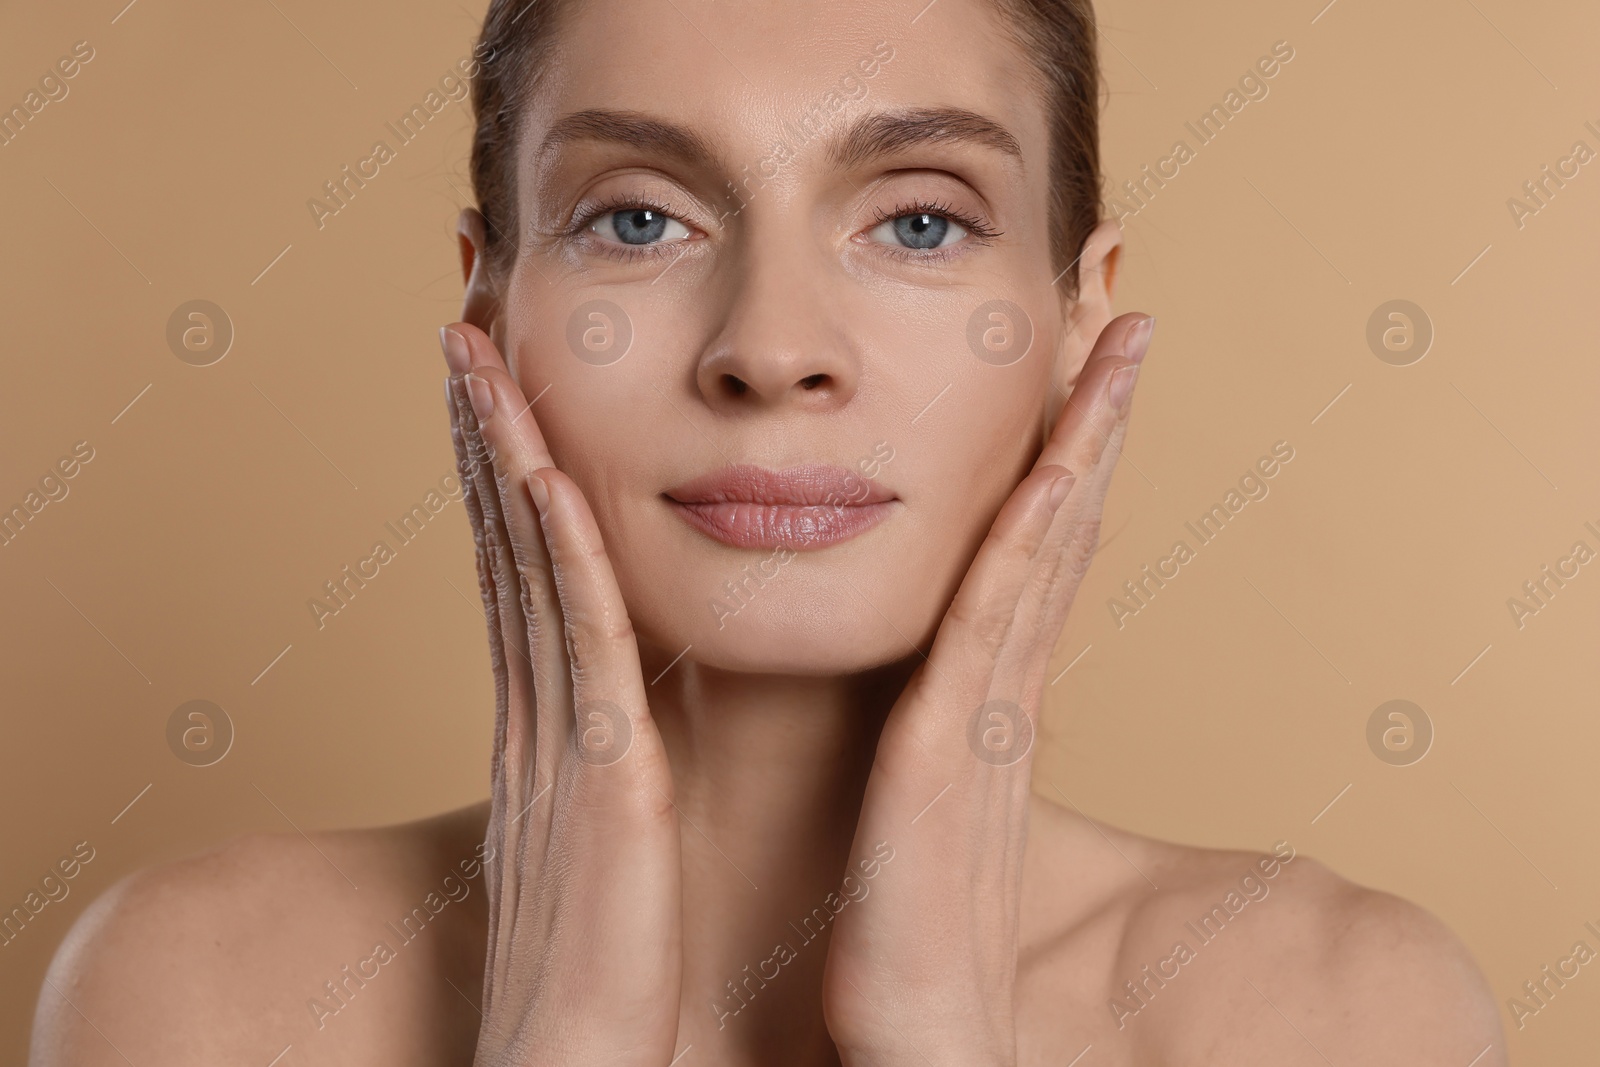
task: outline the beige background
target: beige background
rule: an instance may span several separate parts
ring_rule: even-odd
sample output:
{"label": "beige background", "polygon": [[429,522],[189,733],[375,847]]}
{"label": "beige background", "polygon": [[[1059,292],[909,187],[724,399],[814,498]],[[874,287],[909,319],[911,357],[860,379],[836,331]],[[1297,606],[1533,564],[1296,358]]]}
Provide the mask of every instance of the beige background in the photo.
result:
{"label": "beige background", "polygon": [[[1600,7],[1577,0],[1455,0],[1194,4],[1103,2],[1106,176],[1114,184],[1152,163],[1277,40],[1292,44],[1295,59],[1128,224],[1128,260],[1119,305],[1161,317],[1100,554],[1060,647],[1058,681],[1038,760],[1038,789],[1130,829],[1205,845],[1262,847],[1282,838],[1354,878],[1424,903],[1460,932],[1490,976],[1518,1064],[1579,1064],[1600,1040],[1600,969],[1586,968],[1519,1033],[1503,1003],[1600,920],[1596,712],[1600,563],[1589,564],[1519,631],[1505,602],[1600,523],[1594,288],[1600,269],[1600,162],[1590,163],[1519,231],[1505,202],[1581,139],[1600,151]],[[451,223],[467,189],[468,110],[454,102],[319,233],[304,203],[470,51],[479,3],[337,8],[302,0],[251,3],[100,0],[13,8],[0,16],[0,103],[9,109],[79,39],[97,55],[0,155],[4,388],[0,393],[0,505],[8,508],[81,439],[96,456],[0,555],[3,745],[0,904],[8,911],[79,840],[97,850],[71,889],[0,953],[0,1060],[19,1063],[42,970],[76,913],[122,874],[249,830],[332,827],[416,818],[485,796],[492,695],[465,515],[455,503],[319,633],[305,602],[452,469],[435,332],[460,301]],[[1296,450],[1270,487],[1120,631],[1105,604],[1280,439]],[[163,733],[173,708],[195,697],[220,703],[238,730],[227,758],[202,770],[176,760]],[[178,361],[164,339],[169,314],[197,297],[221,304],[238,334],[226,359],[202,369]],[[1421,305],[1437,334],[1424,360],[1402,368],[1379,362],[1364,338],[1373,309],[1398,297]],[[1367,717],[1395,697],[1420,704],[1437,735],[1420,763],[1391,767],[1368,750]]]}

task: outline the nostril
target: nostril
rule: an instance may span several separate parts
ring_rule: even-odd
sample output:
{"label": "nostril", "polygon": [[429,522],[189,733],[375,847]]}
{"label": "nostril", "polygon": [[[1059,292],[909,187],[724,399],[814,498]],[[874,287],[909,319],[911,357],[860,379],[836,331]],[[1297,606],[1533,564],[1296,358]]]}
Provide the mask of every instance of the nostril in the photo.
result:
{"label": "nostril", "polygon": [[749,389],[748,385],[742,380],[731,374],[725,374],[723,378],[729,392],[735,396],[741,396]]}
{"label": "nostril", "polygon": [[804,377],[800,383],[805,390],[813,390],[827,383],[829,379],[827,374],[819,373]]}

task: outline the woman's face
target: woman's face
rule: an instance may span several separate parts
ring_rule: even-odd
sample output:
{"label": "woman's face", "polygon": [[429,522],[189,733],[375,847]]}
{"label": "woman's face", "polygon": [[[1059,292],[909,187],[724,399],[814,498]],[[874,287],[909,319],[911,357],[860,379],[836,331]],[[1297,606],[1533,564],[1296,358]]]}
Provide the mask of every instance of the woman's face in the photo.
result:
{"label": "woman's face", "polygon": [[1107,286],[1117,244],[1115,226],[1101,226],[1084,257],[1079,301],[1067,303],[1051,257],[1046,106],[993,5],[976,0],[711,2],[707,0],[579,0],[563,17],[552,62],[523,119],[516,161],[522,250],[499,290],[494,336],[522,387],[557,465],[579,483],[594,511],[639,638],[660,653],[736,671],[839,674],[900,660],[927,643],[1000,506],[1036,458],[1044,431],[1109,313]]}

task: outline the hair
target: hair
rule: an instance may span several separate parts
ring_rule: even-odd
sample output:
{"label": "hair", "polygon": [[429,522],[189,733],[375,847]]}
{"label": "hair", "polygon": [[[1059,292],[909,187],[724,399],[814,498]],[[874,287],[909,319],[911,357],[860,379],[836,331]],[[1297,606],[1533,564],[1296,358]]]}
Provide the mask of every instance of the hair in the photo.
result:
{"label": "hair", "polygon": [[[1049,113],[1051,253],[1054,269],[1065,275],[1067,297],[1076,297],[1079,278],[1077,264],[1084,242],[1100,220],[1101,182],[1098,127],[1100,80],[1095,40],[1097,30],[1091,0],[995,0],[1018,44],[1033,58],[1033,80],[1046,100]],[[561,14],[579,0],[491,0],[475,54],[485,57],[471,88],[475,125],[471,162],[472,183],[486,226],[484,254],[493,277],[506,278],[517,254],[517,140],[525,105],[535,92],[555,43]]]}

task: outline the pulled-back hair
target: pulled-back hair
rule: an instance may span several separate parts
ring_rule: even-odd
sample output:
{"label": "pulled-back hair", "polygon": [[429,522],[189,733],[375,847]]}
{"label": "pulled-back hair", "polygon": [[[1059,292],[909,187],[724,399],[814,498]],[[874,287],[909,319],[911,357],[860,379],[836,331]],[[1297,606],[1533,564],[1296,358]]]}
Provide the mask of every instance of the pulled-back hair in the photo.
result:
{"label": "pulled-back hair", "polygon": [[[1078,281],[1077,260],[1085,240],[1099,221],[1101,183],[1098,135],[1099,70],[1095,45],[1096,25],[1091,0],[991,0],[1004,15],[1019,45],[1032,59],[1032,77],[1048,106],[1050,143],[1049,204],[1053,269],[1065,273],[1066,293],[1076,295]],[[474,190],[487,225],[485,255],[494,277],[506,278],[517,254],[518,232],[516,145],[525,105],[537,88],[554,44],[561,13],[581,0],[491,0],[476,53],[486,58],[474,80],[472,95],[475,123],[471,168]]]}

